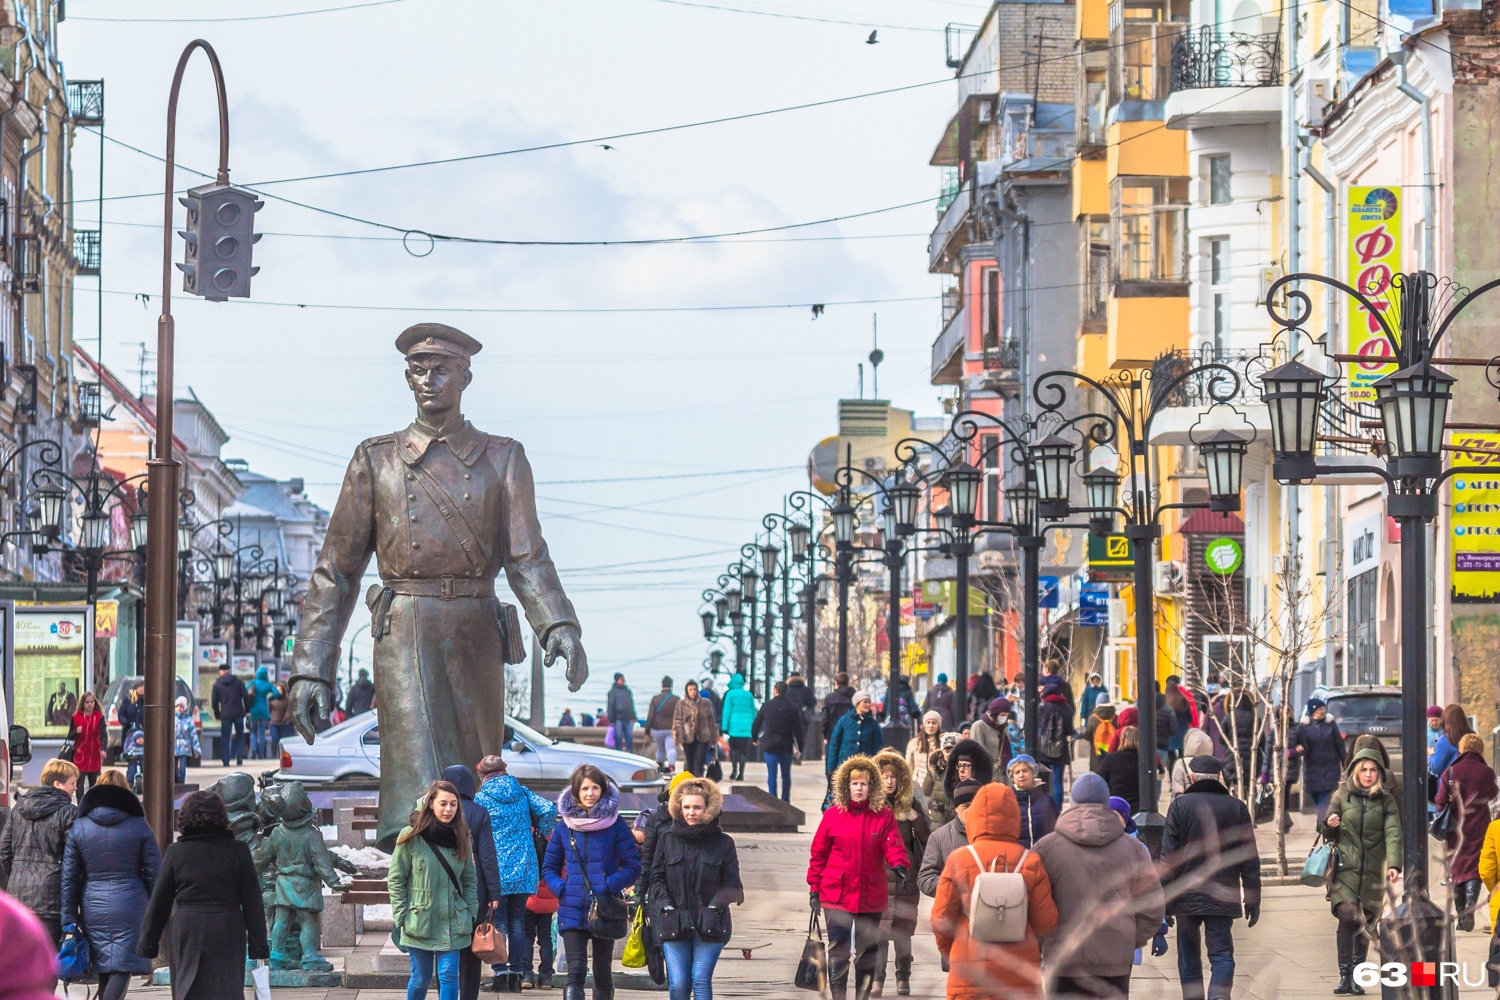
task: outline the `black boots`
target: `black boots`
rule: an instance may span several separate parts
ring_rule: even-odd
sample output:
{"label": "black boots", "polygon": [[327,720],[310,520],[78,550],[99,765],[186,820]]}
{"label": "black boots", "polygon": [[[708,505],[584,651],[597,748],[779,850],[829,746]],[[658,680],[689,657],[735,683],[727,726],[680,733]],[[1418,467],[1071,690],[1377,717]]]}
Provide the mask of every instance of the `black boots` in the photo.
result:
{"label": "black boots", "polygon": [[847,991],[849,968],[846,966],[830,976],[828,985],[832,1000],[847,1000]]}
{"label": "black boots", "polygon": [[855,969],[856,983],[856,995],[855,1000],[867,1000],[871,997],[875,981],[875,973],[874,969],[866,970]]}
{"label": "black boots", "polygon": [[1478,904],[1482,890],[1482,882],[1477,879],[1471,879],[1459,883],[1455,888],[1455,901],[1458,914],[1457,926],[1460,931],[1468,932],[1473,930],[1475,923],[1474,912]]}
{"label": "black boots", "polygon": [[584,988],[580,985],[566,985],[564,988],[563,1000],[584,1000]]}
{"label": "black boots", "polygon": [[1353,993],[1354,987],[1352,976],[1353,972],[1351,964],[1340,962],[1339,967],[1339,980],[1333,991],[1334,995],[1349,995]]}
{"label": "black boots", "polygon": [[897,996],[909,996],[911,992],[910,983],[912,959],[908,958],[896,960],[896,970]]}

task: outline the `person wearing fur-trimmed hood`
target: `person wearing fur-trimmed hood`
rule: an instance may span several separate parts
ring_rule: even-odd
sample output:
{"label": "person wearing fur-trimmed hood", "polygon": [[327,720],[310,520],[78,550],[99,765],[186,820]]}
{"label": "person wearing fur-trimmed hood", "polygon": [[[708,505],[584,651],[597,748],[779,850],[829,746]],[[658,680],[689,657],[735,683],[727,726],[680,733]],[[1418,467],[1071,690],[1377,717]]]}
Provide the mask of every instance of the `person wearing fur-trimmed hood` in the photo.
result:
{"label": "person wearing fur-trimmed hood", "polygon": [[691,778],[674,786],[668,806],[673,822],[659,833],[650,874],[649,903],[657,935],[662,939],[671,1000],[712,1000],[712,974],[720,953],[733,932],[728,905],[743,904],[744,896],[734,840],[719,826],[724,798],[714,781]]}
{"label": "person wearing fur-trimmed hood", "polygon": [[[912,959],[911,941],[916,929],[921,895],[916,879],[899,880],[894,871],[887,871],[888,900],[882,914],[880,927],[881,939],[878,951],[874,995],[881,996],[891,951],[895,951],[896,991],[898,996],[909,996]],[[924,857],[931,830],[926,814],[914,798],[914,780],[906,759],[894,750],[886,749],[876,755],[875,762],[880,769],[882,791],[893,812],[899,834],[909,859],[916,860]]]}
{"label": "person wearing fur-trimmed hood", "polygon": [[889,896],[885,872],[886,865],[896,870],[899,882],[904,886],[910,861],[892,810],[887,806],[878,764],[869,756],[857,755],[844,761],[832,775],[832,806],[824,812],[812,844],[807,878],[812,909],[827,910],[829,978],[832,1000],[846,1000],[851,953],[855,970],[856,1000],[867,1000],[873,987],[879,939],[879,922]]}

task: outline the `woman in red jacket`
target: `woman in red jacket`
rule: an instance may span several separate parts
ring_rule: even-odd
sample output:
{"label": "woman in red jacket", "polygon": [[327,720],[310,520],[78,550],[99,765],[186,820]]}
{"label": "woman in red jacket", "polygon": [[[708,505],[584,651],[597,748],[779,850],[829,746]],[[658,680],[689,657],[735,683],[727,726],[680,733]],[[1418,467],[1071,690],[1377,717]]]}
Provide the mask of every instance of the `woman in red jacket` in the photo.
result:
{"label": "woman in red jacket", "polygon": [[833,1000],[846,1000],[851,951],[856,975],[856,1000],[868,1000],[875,978],[880,919],[888,898],[886,866],[895,871],[899,885],[904,888],[910,863],[891,809],[887,806],[878,767],[870,757],[861,754],[845,760],[832,777],[833,805],[824,812],[812,844],[807,880],[810,887],[810,905],[814,911],[827,910],[829,979]]}
{"label": "woman in red jacket", "polygon": [[74,743],[73,762],[80,772],[77,794],[80,803],[85,792],[96,783],[102,768],[104,721],[98,700],[92,691],[86,691],[80,700],[77,710],[73,716],[69,737]]}

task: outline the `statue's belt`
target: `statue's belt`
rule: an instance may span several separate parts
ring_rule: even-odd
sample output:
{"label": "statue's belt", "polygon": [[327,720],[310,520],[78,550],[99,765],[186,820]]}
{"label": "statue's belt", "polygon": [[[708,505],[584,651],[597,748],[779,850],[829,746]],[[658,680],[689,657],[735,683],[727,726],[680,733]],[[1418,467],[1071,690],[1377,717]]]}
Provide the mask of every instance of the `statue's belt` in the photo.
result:
{"label": "statue's belt", "polygon": [[494,579],[443,577],[424,579],[392,579],[371,586],[366,595],[366,602],[372,614],[372,635],[377,641],[390,631],[389,617],[391,605],[396,595],[434,597],[444,600],[463,598],[495,598]]}

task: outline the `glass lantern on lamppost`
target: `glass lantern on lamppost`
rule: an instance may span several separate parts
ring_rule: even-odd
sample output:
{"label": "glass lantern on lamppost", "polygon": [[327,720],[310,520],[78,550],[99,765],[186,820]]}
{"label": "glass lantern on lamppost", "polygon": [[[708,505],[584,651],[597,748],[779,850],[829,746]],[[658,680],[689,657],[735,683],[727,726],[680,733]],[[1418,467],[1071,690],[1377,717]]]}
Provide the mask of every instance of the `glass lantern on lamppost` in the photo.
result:
{"label": "glass lantern on lamppost", "polygon": [[1273,458],[1273,477],[1284,482],[1309,482],[1315,475],[1314,449],[1318,414],[1327,397],[1325,376],[1294,359],[1267,372],[1261,378],[1262,387],[1261,398],[1268,408]]}
{"label": "glass lantern on lamppost", "polygon": [[1241,505],[1240,495],[1243,464],[1250,442],[1226,429],[1221,429],[1197,446],[1204,460],[1210,498],[1209,509],[1214,512],[1227,513],[1238,511]]}
{"label": "glass lantern on lamppost", "polygon": [[1435,478],[1442,473],[1441,448],[1447,413],[1457,379],[1432,367],[1429,361],[1425,360],[1386,376],[1373,383],[1389,453],[1389,471],[1394,478]]}

